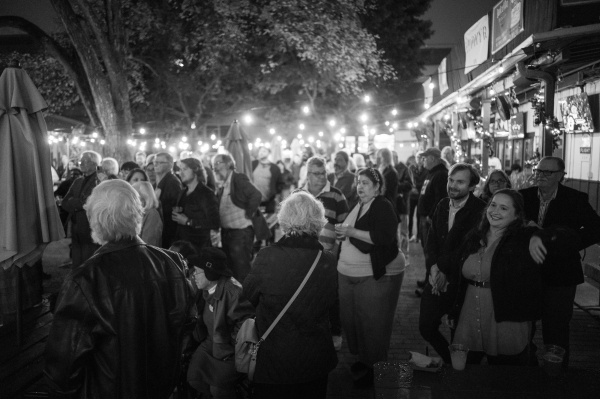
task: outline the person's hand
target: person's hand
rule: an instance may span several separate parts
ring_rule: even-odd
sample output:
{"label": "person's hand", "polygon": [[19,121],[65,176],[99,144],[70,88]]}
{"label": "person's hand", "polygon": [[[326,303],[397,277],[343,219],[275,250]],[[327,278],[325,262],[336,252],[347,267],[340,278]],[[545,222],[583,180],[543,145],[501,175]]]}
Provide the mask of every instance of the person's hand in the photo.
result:
{"label": "person's hand", "polygon": [[530,239],[529,248],[530,254],[533,259],[536,263],[541,264],[544,262],[547,252],[547,251],[540,237],[534,236]]}
{"label": "person's hand", "polygon": [[429,282],[432,287],[432,294],[439,296],[442,292],[446,292],[448,283],[445,274],[439,271],[438,265],[433,265],[430,271]]}
{"label": "person's hand", "polygon": [[181,225],[186,225],[189,219],[184,213],[178,213],[174,211],[173,210],[172,216],[172,220],[176,222]]}
{"label": "person's hand", "polygon": [[432,219],[428,216],[427,215],[426,220],[428,224],[432,224]]}
{"label": "person's hand", "polygon": [[350,237],[351,232],[353,228],[353,227],[346,223],[335,224],[335,231],[337,240],[338,240],[342,241],[346,239],[346,237]]}
{"label": "person's hand", "polygon": [[455,328],[455,320],[449,317],[447,316],[449,315],[444,315],[443,318],[444,324],[450,328],[453,329]]}

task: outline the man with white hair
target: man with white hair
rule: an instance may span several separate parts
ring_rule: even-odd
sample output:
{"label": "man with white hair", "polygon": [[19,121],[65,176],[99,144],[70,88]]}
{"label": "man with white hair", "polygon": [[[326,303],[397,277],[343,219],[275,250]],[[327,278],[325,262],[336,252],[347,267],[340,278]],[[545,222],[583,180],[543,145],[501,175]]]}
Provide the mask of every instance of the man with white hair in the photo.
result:
{"label": "man with white hair", "polygon": [[81,154],[79,165],[83,176],[75,180],[63,200],[61,205],[62,209],[69,213],[67,221],[71,225],[72,247],[72,267],[76,268],[93,255],[93,254],[99,247],[92,240],[90,227],[84,206],[87,199],[91,194],[93,189],[100,183],[97,173],[97,167],[101,164],[102,158],[97,152],[91,151],[86,151]]}
{"label": "man with white hair", "polygon": [[101,176],[100,180],[103,181],[110,177],[112,179],[117,177],[119,173],[119,166],[118,162],[115,158],[107,157],[102,160],[101,164],[102,174],[104,174],[103,179]]}
{"label": "man with white hair", "polygon": [[94,241],[103,246],[80,267],[72,271],[63,284],[57,300],[52,327],[46,344],[44,373],[52,394],[92,398],[168,398],[173,392],[181,371],[181,355],[184,325],[194,300],[193,289],[186,277],[186,266],[180,255],[147,245],[138,237],[143,217],[143,209],[139,195],[128,183],[121,180],[109,180],[100,184],[86,201],[85,208],[88,214]]}

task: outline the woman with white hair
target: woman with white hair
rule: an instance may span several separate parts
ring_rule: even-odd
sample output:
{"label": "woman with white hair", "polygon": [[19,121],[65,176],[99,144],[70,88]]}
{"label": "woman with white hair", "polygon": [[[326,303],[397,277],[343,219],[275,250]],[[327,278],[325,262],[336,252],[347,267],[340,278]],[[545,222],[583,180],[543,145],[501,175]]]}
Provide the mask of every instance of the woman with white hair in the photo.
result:
{"label": "woman with white hair", "polygon": [[156,196],[153,188],[150,182],[144,181],[139,181],[133,184],[133,188],[137,191],[140,196],[144,212],[140,236],[141,239],[148,244],[160,247],[162,246],[162,234],[163,224],[162,217],[159,211],[159,202]]}
{"label": "woman with white hair", "polygon": [[143,216],[143,209],[138,193],[127,183],[121,180],[108,180],[98,185],[87,200],[85,208],[90,224],[94,241],[102,245],[93,256],[67,276],[58,297],[52,325],[45,348],[45,375],[50,381],[51,396],[70,396],[76,391],[79,397],[99,398],[167,398],[174,390],[181,367],[181,357],[184,328],[194,299],[193,289],[185,274],[187,266],[179,255],[146,245],[139,237]]}
{"label": "woman with white hair", "polygon": [[263,335],[294,294],[309,271],[318,254],[322,254],[306,284],[270,334],[261,345],[254,376],[254,398],[326,398],[329,371],[336,367],[337,361],[330,330],[329,311],[337,297],[337,287],[336,258],[331,252],[325,252],[317,237],[326,223],[323,204],[307,192],[297,191],[282,202],[278,215],[279,223],[285,235],[276,243],[263,249],[258,253],[251,270],[244,282],[244,295],[256,309],[256,325],[259,337]]}

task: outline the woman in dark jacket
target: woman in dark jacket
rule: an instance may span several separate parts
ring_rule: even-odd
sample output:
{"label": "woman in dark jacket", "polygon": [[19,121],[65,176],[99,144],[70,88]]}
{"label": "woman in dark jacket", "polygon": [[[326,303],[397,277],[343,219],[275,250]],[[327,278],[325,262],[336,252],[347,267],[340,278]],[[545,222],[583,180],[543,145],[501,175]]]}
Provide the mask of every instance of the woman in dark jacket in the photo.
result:
{"label": "woman in dark jacket", "polygon": [[393,164],[393,159],[391,151],[385,147],[377,151],[377,164],[379,172],[381,173],[385,182],[383,186],[383,195],[393,206],[397,214],[396,203],[398,195],[398,174]]}
{"label": "woman in dark jacket", "polygon": [[338,266],[338,277],[342,327],[346,335],[350,352],[358,356],[358,360],[351,368],[357,389],[373,386],[373,365],[379,361],[386,361],[390,342],[394,317],[404,273],[405,259],[397,244],[397,220],[393,206],[382,194],[385,187],[382,174],[375,168],[365,168],[357,172],[357,191],[360,203],[349,213],[345,223],[336,225],[336,234],[342,242]]}
{"label": "woman in dark jacket", "polygon": [[[331,337],[329,313],[337,298],[336,256],[329,252],[323,252],[317,265],[301,292],[260,347],[254,377],[255,384],[253,398],[326,398],[328,373],[337,366],[337,358]],[[291,298],[309,271],[318,254],[323,248],[318,239],[318,235],[326,223],[323,204],[307,192],[295,192],[282,202],[277,218],[285,236],[276,243],[261,250],[254,261],[251,271],[243,283],[244,293],[256,310],[256,325],[259,337],[263,335]]]}
{"label": "woman in dark jacket", "polygon": [[201,292],[196,303],[199,315],[193,338],[200,343],[192,358],[188,369],[187,378],[189,383],[196,391],[211,395],[215,399],[236,398],[235,386],[241,375],[236,370],[234,360],[236,335],[244,321],[254,315],[254,308],[243,296],[242,287],[238,281],[233,278],[231,270],[227,268],[227,256],[219,249],[210,247],[201,249],[198,255],[191,255],[188,259],[190,265],[195,266],[192,276],[196,286]]}
{"label": "woman in dark jacket", "polygon": [[172,219],[178,223],[177,230],[177,239],[191,242],[198,250],[202,248],[212,246],[210,232],[213,229],[219,229],[220,225],[219,207],[217,199],[213,191],[203,183],[206,179],[204,175],[205,170],[200,161],[194,158],[187,158],[180,161],[181,169],[181,178],[186,187],[181,192],[177,200],[177,207],[174,209]]}
{"label": "woman in dark jacket", "polygon": [[540,318],[541,313],[541,278],[540,267],[531,257],[529,251],[529,243],[532,236],[536,231],[535,227],[524,227],[524,203],[521,194],[513,190],[504,189],[496,192],[491,199],[477,228],[470,233],[460,255],[456,273],[450,281],[458,284],[459,288],[455,304],[449,317],[458,321],[453,343],[462,344],[469,348],[468,363],[479,363],[485,354],[489,364],[525,365],[529,359],[528,353],[532,322]]}

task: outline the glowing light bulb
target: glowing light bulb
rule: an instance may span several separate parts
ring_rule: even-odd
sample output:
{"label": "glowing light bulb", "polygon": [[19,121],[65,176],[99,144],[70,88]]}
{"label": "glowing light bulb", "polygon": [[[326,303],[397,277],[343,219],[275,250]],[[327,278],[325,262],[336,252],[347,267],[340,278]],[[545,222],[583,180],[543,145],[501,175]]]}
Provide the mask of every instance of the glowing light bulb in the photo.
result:
{"label": "glowing light bulb", "polygon": [[311,109],[307,106],[304,106],[302,109],[303,113],[305,114],[309,114],[310,110]]}
{"label": "glowing light bulb", "polygon": [[429,109],[430,107],[430,103],[429,105],[428,103],[424,105],[425,110],[426,109]]}
{"label": "glowing light bulb", "polygon": [[300,131],[301,130],[304,130],[305,128],[305,126],[302,122],[299,126]]}
{"label": "glowing light bulb", "polygon": [[275,129],[273,128],[272,127],[269,131],[269,132],[271,135],[275,134]]}
{"label": "glowing light bulb", "polygon": [[144,135],[146,133],[146,129],[144,128],[140,128],[139,131],[140,134]]}

